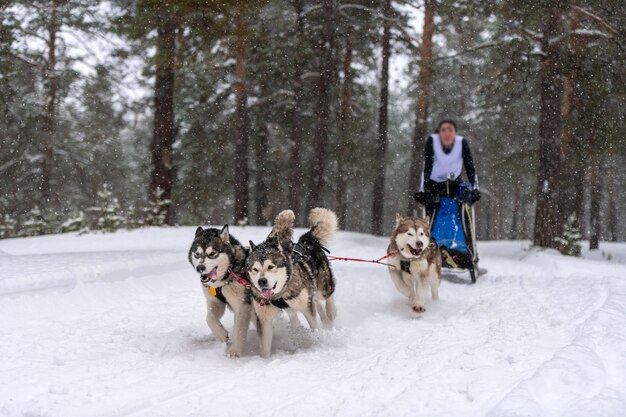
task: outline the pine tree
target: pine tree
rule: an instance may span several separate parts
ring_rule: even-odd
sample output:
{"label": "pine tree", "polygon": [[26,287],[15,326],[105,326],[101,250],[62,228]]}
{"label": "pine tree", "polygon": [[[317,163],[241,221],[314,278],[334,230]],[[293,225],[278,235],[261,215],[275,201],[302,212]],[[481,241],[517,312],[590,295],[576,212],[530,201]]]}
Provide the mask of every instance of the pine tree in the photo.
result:
{"label": "pine tree", "polygon": [[96,206],[90,207],[87,210],[91,218],[91,230],[95,230],[105,232],[114,232],[125,226],[126,222],[126,218],[121,214],[121,210],[118,199],[113,194],[105,182],[98,194],[98,203]]}
{"label": "pine tree", "polygon": [[148,200],[148,205],[144,209],[144,224],[150,226],[161,226],[166,224],[167,220],[165,207],[171,206],[171,200],[165,198],[165,191],[158,187],[155,191],[153,199]]}
{"label": "pine tree", "polygon": [[577,219],[575,214],[571,214],[568,218],[564,225],[563,229],[562,236],[558,237],[555,239],[559,247],[560,252],[565,255],[579,257],[581,256],[581,243],[580,243],[582,236],[577,225]]}
{"label": "pine tree", "polygon": [[15,236],[17,221],[13,218],[7,214],[0,218],[0,239],[10,238]]}
{"label": "pine tree", "polygon": [[23,222],[22,227],[19,233],[19,236],[37,236],[46,234],[47,228],[47,224],[41,209],[37,206],[29,211],[26,221]]}

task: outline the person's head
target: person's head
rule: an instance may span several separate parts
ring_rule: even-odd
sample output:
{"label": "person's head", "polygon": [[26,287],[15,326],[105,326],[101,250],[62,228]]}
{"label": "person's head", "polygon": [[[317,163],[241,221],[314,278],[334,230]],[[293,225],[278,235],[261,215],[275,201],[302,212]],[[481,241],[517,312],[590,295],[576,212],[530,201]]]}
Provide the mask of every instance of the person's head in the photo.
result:
{"label": "person's head", "polygon": [[445,119],[439,123],[438,127],[438,131],[442,145],[447,148],[449,148],[453,145],[456,134],[456,124],[453,120]]}

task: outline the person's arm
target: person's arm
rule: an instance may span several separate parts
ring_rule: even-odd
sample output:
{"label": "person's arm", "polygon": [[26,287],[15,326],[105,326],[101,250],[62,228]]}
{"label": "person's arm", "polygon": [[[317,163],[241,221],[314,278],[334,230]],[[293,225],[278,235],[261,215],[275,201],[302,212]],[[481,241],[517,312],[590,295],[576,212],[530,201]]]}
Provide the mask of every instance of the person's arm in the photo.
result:
{"label": "person's arm", "polygon": [[433,139],[430,135],[426,141],[424,151],[424,166],[421,179],[420,187],[419,191],[424,193],[424,187],[425,181],[429,179],[431,175],[433,167],[434,161]]}
{"label": "person's arm", "polygon": [[465,169],[469,182],[473,185],[475,189],[478,189],[478,180],[477,175],[475,169],[469,142],[467,139],[464,139],[463,142],[462,152],[463,162]]}

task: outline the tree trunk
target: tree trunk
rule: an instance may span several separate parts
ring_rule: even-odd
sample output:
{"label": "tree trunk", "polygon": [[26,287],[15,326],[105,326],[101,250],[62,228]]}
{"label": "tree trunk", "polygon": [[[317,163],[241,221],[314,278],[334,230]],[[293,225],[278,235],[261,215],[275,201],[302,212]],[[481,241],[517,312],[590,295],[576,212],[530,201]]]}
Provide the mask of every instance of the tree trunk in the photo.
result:
{"label": "tree trunk", "polygon": [[246,85],[248,52],[247,33],[247,23],[241,13],[238,13],[236,19],[236,37],[235,98],[236,102],[235,117],[235,147],[234,180],[235,203],[234,206],[234,217],[236,224],[242,222],[246,222],[248,218],[249,200],[248,190],[249,186],[248,150],[249,144],[249,119],[247,111],[247,98]]}
{"label": "tree trunk", "polygon": [[387,144],[388,126],[388,94],[389,72],[390,46],[390,30],[391,0],[385,0],[383,8],[383,27],[382,50],[381,86],[379,107],[378,130],[374,161],[376,176],[374,183],[372,201],[372,233],[376,235],[383,235],[385,188],[385,164]]}
{"label": "tree trunk", "polygon": [[600,174],[600,165],[599,156],[593,155],[591,159],[591,165],[590,169],[591,173],[590,178],[590,207],[589,220],[590,230],[589,249],[594,250],[599,248],[600,232],[601,231],[600,224],[601,183]]}
{"label": "tree trunk", "polygon": [[297,47],[295,53],[293,78],[294,100],[293,106],[289,110],[288,117],[291,123],[291,151],[290,156],[291,164],[290,183],[288,199],[290,208],[295,212],[297,224],[303,224],[298,220],[300,216],[301,201],[300,196],[302,192],[302,186],[305,182],[304,170],[301,163],[301,155],[304,143],[303,127],[301,117],[302,106],[304,89],[302,83],[302,78],[304,66],[304,41],[305,37],[304,26],[304,18],[302,4],[301,0],[294,0],[294,6],[296,14],[296,25]]}
{"label": "tree trunk", "polygon": [[615,178],[614,167],[609,167],[610,170],[608,174],[608,179],[607,190],[608,198],[607,217],[607,221],[608,237],[609,241],[616,242],[618,239],[617,235],[618,231],[617,227],[618,221],[617,222],[616,197],[617,195],[615,189]]}
{"label": "tree trunk", "polygon": [[[563,210],[562,217],[567,218],[573,214],[576,219],[576,224],[580,225],[582,218],[582,206],[584,190],[582,184],[582,179],[584,175],[584,158],[586,154],[581,148],[581,144],[576,133],[578,121],[575,117],[576,110],[580,105],[580,98],[576,88],[575,73],[575,66],[572,61],[582,47],[580,40],[573,37],[568,41],[568,52],[571,59],[565,60],[569,64],[565,71],[565,77],[563,81],[563,97],[561,110],[562,120],[562,128],[560,146],[560,153],[562,164],[562,172],[567,173],[568,180],[562,181],[559,188],[561,206]],[[574,31],[580,27],[579,15],[575,15],[570,24],[570,32]]]}
{"label": "tree trunk", "polygon": [[520,205],[520,189],[519,185],[515,185],[514,189],[513,198],[513,203],[512,218],[511,233],[510,235],[512,240],[518,240],[520,234],[518,229],[520,221],[521,212],[518,208]]}
{"label": "tree trunk", "polygon": [[412,215],[416,208],[416,203],[412,197],[418,189],[420,178],[419,166],[423,158],[424,139],[427,134],[428,124],[428,112],[431,84],[432,39],[434,30],[434,18],[435,0],[425,0],[424,22],[420,50],[420,66],[418,86],[418,94],[415,127],[413,138],[413,151],[409,176],[408,190],[409,202],[407,209],[409,215]]}
{"label": "tree trunk", "polygon": [[148,193],[148,199],[153,202],[157,201],[158,189],[162,190],[160,201],[166,200],[171,202],[164,205],[162,210],[165,210],[165,223],[171,225],[175,223],[174,207],[171,203],[173,184],[175,177],[175,170],[172,159],[175,134],[174,117],[174,92],[176,47],[175,42],[176,26],[176,19],[172,12],[162,11],[159,26],[157,30],[157,40],[155,61],[156,65],[156,71],[154,95],[154,116],[153,139],[151,150],[152,169]]}
{"label": "tree trunk", "polygon": [[562,212],[559,191],[561,180],[560,140],[561,138],[563,83],[561,79],[561,46],[559,41],[553,41],[563,34],[561,25],[561,2],[556,2],[548,15],[543,29],[542,48],[545,55],[540,68],[540,80],[541,94],[540,117],[539,167],[536,191],[537,201],[534,236],[534,244],[543,247],[559,248],[555,238],[561,234],[564,213]]}
{"label": "tree trunk", "polygon": [[521,208],[519,211],[521,216],[520,227],[520,239],[525,239],[529,238],[528,225],[528,220],[527,222],[528,216],[527,203],[528,199],[522,196],[521,201]]}
{"label": "tree trunk", "polygon": [[320,55],[320,74],[318,82],[318,92],[317,103],[315,112],[317,121],[314,135],[313,152],[309,188],[308,209],[323,204],[322,200],[325,181],[324,175],[325,173],[329,132],[330,100],[330,90],[333,74],[333,58],[335,22],[334,0],[323,0],[322,5],[324,22],[322,28],[322,34],[319,45]]}
{"label": "tree trunk", "polygon": [[341,111],[339,117],[339,140],[337,152],[338,165],[337,186],[336,192],[337,212],[340,227],[345,228],[347,216],[347,179],[348,173],[346,160],[350,151],[352,112],[352,87],[353,73],[351,68],[352,60],[352,56],[351,29],[346,33],[346,48],[343,66],[344,80],[343,78]]}
{"label": "tree trunk", "polygon": [[41,199],[40,203],[42,207],[53,207],[58,208],[60,205],[58,190],[53,190],[56,183],[55,172],[56,158],[54,144],[53,146],[56,128],[56,109],[57,93],[56,64],[57,60],[56,55],[56,43],[59,26],[57,19],[57,2],[52,0],[50,4],[50,15],[48,27],[48,37],[47,41],[48,55],[44,76],[48,83],[46,110],[44,122],[45,139],[42,145],[41,172],[42,172],[40,188],[41,192]]}
{"label": "tree trunk", "polygon": [[255,223],[258,225],[265,225],[268,220],[267,216],[268,212],[268,200],[267,196],[268,186],[265,179],[270,177],[268,170],[270,169],[267,164],[268,144],[269,133],[266,125],[262,124],[255,142],[256,166],[256,185],[254,189],[255,201]]}

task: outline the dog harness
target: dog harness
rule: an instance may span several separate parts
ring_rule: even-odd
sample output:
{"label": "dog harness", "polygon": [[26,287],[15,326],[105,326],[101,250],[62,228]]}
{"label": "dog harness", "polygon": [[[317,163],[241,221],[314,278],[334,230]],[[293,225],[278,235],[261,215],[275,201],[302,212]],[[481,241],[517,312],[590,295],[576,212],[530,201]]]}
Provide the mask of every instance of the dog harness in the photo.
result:
{"label": "dog harness", "polygon": [[311,243],[313,247],[309,247],[301,242],[295,243],[291,250],[291,257],[294,262],[307,261],[311,258],[310,251],[318,248],[329,254],[331,253],[327,248],[323,246],[315,239],[308,240],[308,242]]}
{"label": "dog harness", "polygon": [[223,294],[222,287],[217,288],[211,287],[209,287],[209,291],[211,294],[212,295],[222,302],[226,304],[228,304],[228,303],[224,295]]}
{"label": "dog harness", "polygon": [[269,300],[262,298],[259,302],[260,305],[263,306],[270,304],[280,309],[290,308],[290,307],[284,299],[285,298],[281,298],[276,300],[269,299]]}

